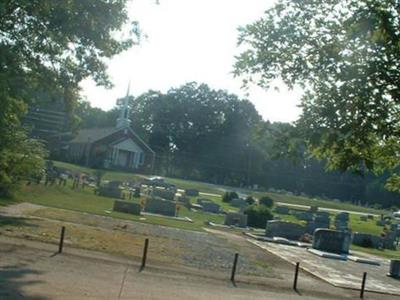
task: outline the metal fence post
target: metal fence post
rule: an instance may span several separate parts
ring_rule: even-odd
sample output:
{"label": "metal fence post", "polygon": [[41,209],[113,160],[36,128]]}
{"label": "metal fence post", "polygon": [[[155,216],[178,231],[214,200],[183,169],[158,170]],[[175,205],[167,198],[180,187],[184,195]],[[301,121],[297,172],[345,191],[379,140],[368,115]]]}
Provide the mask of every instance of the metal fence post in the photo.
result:
{"label": "metal fence post", "polygon": [[143,251],[142,261],[140,270],[142,271],[145,268],[147,256],[148,247],[149,243],[149,239],[147,238],[146,237]]}
{"label": "metal fence post", "polygon": [[296,264],[295,273],[293,287],[293,289],[297,291],[297,288],[298,276],[300,263],[298,261]]}
{"label": "metal fence post", "polygon": [[233,266],[232,268],[231,277],[230,279],[233,283],[235,280],[235,276],[237,264],[239,254],[237,253],[235,253]]}
{"label": "metal fence post", "polygon": [[364,297],[364,292],[366,283],[367,273],[368,272],[364,272],[363,275],[362,283],[360,293],[360,299],[363,299]]}
{"label": "metal fence post", "polygon": [[59,244],[59,248],[58,253],[62,253],[64,240],[65,230],[65,226],[62,226],[61,231]]}

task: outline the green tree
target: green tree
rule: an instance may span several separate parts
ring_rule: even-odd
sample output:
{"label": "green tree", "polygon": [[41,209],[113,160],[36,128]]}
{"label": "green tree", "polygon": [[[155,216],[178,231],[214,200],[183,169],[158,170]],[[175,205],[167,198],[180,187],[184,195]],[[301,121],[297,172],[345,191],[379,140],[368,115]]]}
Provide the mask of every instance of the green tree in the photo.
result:
{"label": "green tree", "polygon": [[261,205],[262,206],[256,205],[251,205],[246,208],[244,212],[248,217],[248,226],[252,227],[261,228],[265,228],[266,226],[267,221],[273,219],[273,216],[270,210],[265,206]]}
{"label": "green tree", "polygon": [[[40,0],[3,0],[0,5],[0,154],[2,194],[7,194],[9,182],[15,184],[20,177],[18,170],[34,168],[36,164],[30,162],[28,153],[34,153],[39,162],[43,152],[37,142],[27,139],[25,130],[21,125],[20,120],[29,104],[62,99],[71,113],[78,98],[79,84],[83,79],[91,77],[100,85],[110,87],[111,83],[107,75],[105,60],[129,48],[134,42],[134,34],[138,32],[137,24],[132,24],[130,29],[123,27],[129,20],[126,8],[126,0],[107,1],[103,0],[95,1],[86,0],[64,1]],[[16,151],[15,145],[23,149]],[[14,163],[19,160],[18,169]]]}
{"label": "green tree", "polygon": [[237,193],[235,192],[230,192],[228,191],[227,193],[226,191],[222,197],[222,201],[228,203],[230,202],[234,199],[238,199],[239,197]]}
{"label": "green tree", "polygon": [[[157,166],[160,173],[164,172],[170,175],[201,180],[205,179],[215,182],[231,184],[239,184],[245,182],[248,174],[250,158],[257,159],[259,150],[255,146],[252,137],[252,132],[256,125],[260,123],[261,119],[254,106],[247,100],[239,98],[222,90],[214,90],[204,84],[199,84],[191,82],[170,90],[165,94],[155,91],[150,91],[136,98],[132,104],[131,116],[133,128],[148,141],[149,145],[157,152]],[[256,168],[257,164],[252,167]]]}
{"label": "green tree", "polygon": [[[368,170],[379,171],[386,169],[394,171],[399,167],[400,134],[400,96],[400,36],[398,25],[400,21],[398,0],[360,0],[302,1],[280,0],[274,7],[265,12],[264,17],[240,30],[239,42],[248,48],[238,57],[235,67],[236,75],[244,75],[245,84],[253,80],[263,87],[268,87],[274,79],[281,79],[289,87],[300,85],[305,91],[302,100],[302,115],[297,124],[298,133],[304,137],[307,147],[315,157],[326,160],[328,168],[364,173]],[[399,178],[396,174],[389,182],[389,188],[400,189]]]}
{"label": "green tree", "polygon": [[263,205],[270,208],[272,207],[274,203],[273,199],[268,196],[264,196],[259,199],[259,204],[262,205]]}
{"label": "green tree", "polygon": [[255,199],[251,196],[250,195],[246,197],[246,202],[250,205],[252,205],[256,203]]}

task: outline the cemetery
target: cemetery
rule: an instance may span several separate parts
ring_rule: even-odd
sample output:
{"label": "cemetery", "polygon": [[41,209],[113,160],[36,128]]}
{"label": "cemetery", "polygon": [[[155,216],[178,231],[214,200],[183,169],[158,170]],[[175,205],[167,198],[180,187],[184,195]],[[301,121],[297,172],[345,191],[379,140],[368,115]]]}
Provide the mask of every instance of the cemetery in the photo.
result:
{"label": "cemetery", "polygon": [[[101,181],[98,189],[94,184],[82,182],[90,176],[80,176],[81,180],[67,179],[66,185],[57,181],[53,185],[47,186],[40,184],[36,186],[28,186],[27,189],[38,188],[44,189],[40,198],[32,198],[32,202],[49,206],[55,204],[92,213],[141,222],[194,230],[203,231],[210,223],[219,224],[218,230],[226,230],[235,234],[242,232],[248,233],[248,241],[260,248],[286,260],[305,260],[304,269],[312,268],[314,276],[322,277],[327,268],[334,268],[339,260],[347,265],[339,265],[337,272],[343,275],[345,271],[355,276],[361,265],[366,265],[369,269],[379,271],[380,276],[370,275],[390,291],[394,290],[388,280],[395,280],[398,276],[398,264],[394,258],[389,264],[381,259],[363,254],[354,254],[352,248],[357,247],[357,251],[379,251],[383,254],[390,255],[397,253],[397,223],[393,220],[377,217],[352,215],[347,212],[329,212],[314,206],[307,209],[280,204],[272,208],[274,219],[266,222],[264,229],[248,229],[248,217],[244,212],[249,205],[240,200],[240,206],[235,198],[229,203],[222,202],[222,196],[213,196],[209,193],[202,193],[201,188],[196,188],[198,196],[187,195],[188,190],[177,185],[176,192],[157,185],[141,185],[142,179],[135,178],[128,180],[117,176],[118,180],[110,178]],[[54,196],[58,190],[60,197],[67,192],[80,197],[78,202],[70,198],[65,202]],[[346,279],[346,283],[338,282],[338,277],[328,276],[328,281],[338,285],[355,285],[351,278]],[[374,228],[363,233],[359,229],[361,225],[368,225],[362,228]],[[385,220],[385,225],[376,224],[380,219]],[[380,290],[378,286],[372,286],[373,289]],[[139,194],[139,197],[133,197],[133,193]],[[384,237],[379,233],[386,231]],[[46,191],[51,192],[47,198]],[[162,183],[168,185],[168,180]],[[190,191],[191,195],[197,194]]]}

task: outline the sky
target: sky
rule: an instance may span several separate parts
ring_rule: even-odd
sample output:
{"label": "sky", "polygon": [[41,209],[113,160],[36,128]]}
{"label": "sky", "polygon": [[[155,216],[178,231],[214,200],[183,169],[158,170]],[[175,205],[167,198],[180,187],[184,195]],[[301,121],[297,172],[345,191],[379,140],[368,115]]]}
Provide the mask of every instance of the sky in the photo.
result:
{"label": "sky", "polygon": [[296,121],[301,111],[298,106],[301,95],[301,89],[289,91],[281,82],[274,83],[279,87],[279,91],[272,89],[266,91],[256,86],[252,86],[248,91],[243,90],[240,78],[234,78],[232,73],[236,55],[241,53],[237,46],[238,27],[251,23],[261,17],[264,11],[273,5],[276,0],[159,0],[159,5],[153,0],[134,0],[129,3],[129,12],[132,19],[138,20],[144,36],[140,44],[116,56],[108,62],[108,72],[115,87],[109,90],[96,86],[92,80],[87,80],[82,83],[82,95],[94,106],[107,110],[112,108],[116,103],[116,99],[125,95],[130,81],[130,95],[137,96],[151,89],[166,92],[171,88],[180,86],[187,82],[194,81],[207,84],[214,89],[222,89],[248,99],[253,103],[264,120],[287,122]]}

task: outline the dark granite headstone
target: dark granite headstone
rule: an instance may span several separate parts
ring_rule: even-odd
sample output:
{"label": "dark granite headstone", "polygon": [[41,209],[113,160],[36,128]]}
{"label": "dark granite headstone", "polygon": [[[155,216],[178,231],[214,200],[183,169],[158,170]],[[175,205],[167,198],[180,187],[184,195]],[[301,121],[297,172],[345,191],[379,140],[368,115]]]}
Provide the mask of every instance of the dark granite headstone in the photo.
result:
{"label": "dark granite headstone", "polygon": [[396,243],[397,233],[393,231],[390,231],[386,233],[386,235],[382,238],[383,246],[384,249],[396,250]]}
{"label": "dark granite headstone", "polygon": [[370,234],[364,233],[356,232],[353,234],[353,238],[352,243],[359,246],[364,247],[377,248],[381,248],[382,246],[382,240],[380,236],[378,236]]}
{"label": "dark granite headstone", "polygon": [[148,197],[146,201],[145,207],[144,211],[151,213],[159,214],[169,216],[176,216],[176,203],[172,201],[166,200],[156,197]]}
{"label": "dark granite headstone", "polygon": [[289,213],[289,208],[286,206],[278,206],[276,207],[275,207],[274,211],[279,214],[281,214],[288,215]]}
{"label": "dark granite headstone", "polygon": [[297,240],[306,232],[306,228],[302,225],[290,222],[283,221],[277,220],[270,220],[272,221],[267,221],[265,235],[268,237],[281,237],[293,240]]}
{"label": "dark granite headstone", "polygon": [[210,201],[203,201],[201,205],[202,205],[203,209],[203,211],[208,212],[215,213],[219,213],[220,211],[220,205],[217,204]]}
{"label": "dark granite headstone", "polygon": [[230,226],[246,227],[247,225],[247,215],[246,215],[242,213],[233,212],[229,212],[225,215],[225,219],[224,224]]}
{"label": "dark granite headstone", "polygon": [[305,221],[312,221],[313,219],[313,214],[310,212],[297,212],[296,215],[295,215],[297,219]]}
{"label": "dark granite headstone", "polygon": [[195,196],[193,197],[199,196],[199,191],[195,189],[186,189],[185,192],[186,195],[189,196]]}
{"label": "dark granite headstone", "polygon": [[349,213],[345,212],[341,212],[339,213],[335,216],[335,220],[345,221],[348,222],[349,220]]}
{"label": "dark granite headstone", "polygon": [[114,203],[113,207],[113,211],[127,213],[136,215],[140,215],[141,209],[141,208],[140,204],[136,203],[129,202],[125,201],[117,200]]}
{"label": "dark granite headstone", "polygon": [[103,186],[101,186],[97,188],[97,194],[101,196],[107,197],[114,198],[122,199],[122,194],[121,190],[117,187]]}
{"label": "dark granite headstone", "polygon": [[313,243],[312,247],[318,250],[323,251],[340,254],[348,254],[350,246],[351,240],[351,233],[344,231],[338,231],[327,229],[316,229],[313,235]]}
{"label": "dark granite headstone", "polygon": [[154,188],[156,189],[153,189],[152,194],[154,197],[159,197],[163,199],[170,200],[168,201],[173,201],[175,196],[175,192],[170,190],[162,189],[158,188]]}
{"label": "dark granite headstone", "polygon": [[394,278],[400,278],[400,260],[391,260],[390,263],[390,269],[388,275]]}
{"label": "dark granite headstone", "polygon": [[235,199],[232,199],[230,203],[232,206],[242,208],[248,206],[248,204],[245,199],[239,198]]}

